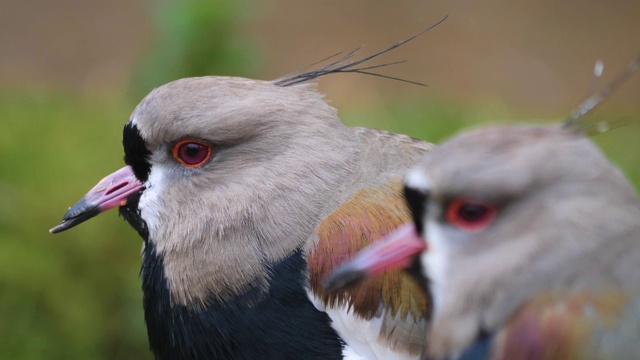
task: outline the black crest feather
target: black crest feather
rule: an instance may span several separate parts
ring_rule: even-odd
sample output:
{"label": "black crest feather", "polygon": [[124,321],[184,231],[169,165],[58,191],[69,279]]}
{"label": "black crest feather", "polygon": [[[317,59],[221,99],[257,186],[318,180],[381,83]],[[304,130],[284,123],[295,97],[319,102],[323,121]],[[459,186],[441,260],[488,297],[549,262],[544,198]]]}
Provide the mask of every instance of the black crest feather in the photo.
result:
{"label": "black crest feather", "polygon": [[[416,38],[426,32],[436,27],[447,19],[448,15],[434,24],[407,39],[398,42],[380,51],[356,60],[351,59],[363,48],[361,46],[347,53],[336,60],[318,69],[292,75],[281,78],[274,81],[276,85],[285,87],[294,85],[316,79],[329,74],[344,73],[357,73],[385,78],[422,86],[427,86],[421,83],[373,72],[371,70],[398,64],[406,62],[407,61],[398,61],[369,66],[359,67],[358,66],[383,54],[393,50]],[[345,52],[339,52],[314,64],[318,64],[343,54]]]}

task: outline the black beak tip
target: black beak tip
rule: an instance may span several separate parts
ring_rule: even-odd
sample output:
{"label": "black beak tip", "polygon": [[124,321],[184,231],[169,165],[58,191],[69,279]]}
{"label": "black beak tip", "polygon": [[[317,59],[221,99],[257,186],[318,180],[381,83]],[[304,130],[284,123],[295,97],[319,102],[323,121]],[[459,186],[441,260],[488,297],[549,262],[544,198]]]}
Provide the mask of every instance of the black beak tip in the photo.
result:
{"label": "black beak tip", "polygon": [[101,211],[98,206],[89,204],[86,200],[82,199],[68,210],[65,214],[61,222],[56,226],[50,229],[49,231],[52,235],[69,229],[89,219],[98,215]]}
{"label": "black beak tip", "polygon": [[49,230],[49,233],[54,234],[61,232],[70,228],[71,227],[73,227],[73,225],[66,221],[62,221],[61,223],[54,227]]}
{"label": "black beak tip", "polygon": [[348,266],[339,268],[337,271],[335,271],[331,274],[324,280],[322,285],[326,292],[336,292],[356,285],[362,280],[367,277],[367,274],[363,271],[352,268]]}

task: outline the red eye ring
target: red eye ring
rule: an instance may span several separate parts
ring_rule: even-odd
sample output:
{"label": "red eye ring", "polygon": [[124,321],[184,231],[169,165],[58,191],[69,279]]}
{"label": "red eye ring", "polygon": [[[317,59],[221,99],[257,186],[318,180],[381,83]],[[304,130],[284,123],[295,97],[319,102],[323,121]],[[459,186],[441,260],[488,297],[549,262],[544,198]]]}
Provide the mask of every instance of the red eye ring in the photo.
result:
{"label": "red eye ring", "polygon": [[492,223],[495,218],[497,211],[495,206],[480,203],[458,198],[449,203],[446,209],[445,214],[446,221],[453,225],[466,231],[475,232],[482,230]]}
{"label": "red eye ring", "polygon": [[209,160],[212,154],[212,149],[211,145],[201,141],[190,139],[186,140],[183,140],[177,143],[172,149],[172,154],[175,160],[186,167],[192,168],[201,166]]}

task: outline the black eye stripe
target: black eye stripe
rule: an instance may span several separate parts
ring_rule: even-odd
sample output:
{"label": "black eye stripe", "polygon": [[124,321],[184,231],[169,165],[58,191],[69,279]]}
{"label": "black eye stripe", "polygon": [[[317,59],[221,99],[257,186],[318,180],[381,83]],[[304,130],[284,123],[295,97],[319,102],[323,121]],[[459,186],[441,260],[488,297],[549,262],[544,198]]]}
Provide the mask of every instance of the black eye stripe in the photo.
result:
{"label": "black eye stripe", "polygon": [[423,221],[425,213],[425,206],[428,199],[428,192],[418,190],[405,186],[404,189],[404,196],[408,206],[412,214],[416,229],[417,233],[423,235],[424,225]]}
{"label": "black eye stripe", "polygon": [[136,177],[139,180],[144,183],[148,178],[151,170],[151,166],[149,159],[151,152],[147,147],[145,142],[135,124],[128,122],[125,126],[123,132],[123,145],[125,154],[124,159],[125,163],[131,167]]}

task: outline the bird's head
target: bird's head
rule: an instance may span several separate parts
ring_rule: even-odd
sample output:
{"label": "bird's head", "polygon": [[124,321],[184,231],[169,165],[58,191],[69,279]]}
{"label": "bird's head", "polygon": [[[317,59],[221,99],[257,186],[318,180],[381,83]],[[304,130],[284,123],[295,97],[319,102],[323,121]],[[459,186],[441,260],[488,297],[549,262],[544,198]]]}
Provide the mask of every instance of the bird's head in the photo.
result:
{"label": "bird's head", "polygon": [[493,330],[508,317],[517,306],[537,291],[552,288],[552,283],[573,278],[577,264],[594,265],[582,258],[636,224],[640,208],[633,189],[618,169],[610,163],[595,145],[584,135],[560,126],[501,126],[466,132],[446,142],[431,152],[407,174],[405,181],[405,197],[413,216],[413,223],[401,227],[389,236],[365,249],[327,278],[325,285],[332,291],[392,268],[420,269],[425,288],[429,287],[434,301],[435,315],[430,345],[436,355],[456,353],[468,346],[476,337]]}
{"label": "bird's head", "polygon": [[107,177],[68,212],[60,225],[51,232],[63,231],[111,208],[120,206],[121,213],[163,259],[168,280],[175,285],[173,295],[183,303],[191,303],[193,297],[201,300],[212,290],[221,296],[242,291],[243,287],[268,275],[260,266],[243,266],[276,261],[289,254],[306,241],[317,221],[318,213],[329,210],[328,195],[336,180],[348,172],[349,149],[340,147],[348,135],[335,112],[311,84],[280,86],[275,82],[223,77],[204,77],[178,80],[153,90],[137,107],[124,128],[123,139],[126,167]]}
{"label": "bird's head", "polygon": [[[429,243],[429,249],[421,254],[421,263],[430,282],[437,315],[434,322],[433,346],[445,352],[463,348],[481,332],[494,330],[525,300],[537,291],[548,290],[574,276],[589,253],[604,246],[616,234],[636,222],[637,208],[634,191],[621,173],[586,136],[559,126],[502,126],[471,131],[454,138],[432,152],[408,174],[406,182],[409,203],[420,204],[414,214],[417,226]],[[445,340],[438,338],[438,334],[447,334]]]}
{"label": "bird's head", "polygon": [[[433,298],[434,316],[428,351],[436,358],[455,358],[477,339],[485,340],[520,306],[537,293],[591,290],[596,287],[639,285],[635,280],[629,281],[629,264],[638,264],[637,235],[640,231],[640,203],[632,187],[621,173],[585,135],[604,131],[584,119],[592,111],[640,67],[639,56],[613,81],[584,101],[561,126],[497,126],[466,132],[446,142],[431,152],[409,172],[405,179],[405,198],[413,216],[413,222],[398,229],[385,239],[368,247],[329,276],[325,284],[332,291],[392,268],[405,268],[418,262],[422,280]],[[614,258],[624,257],[623,265],[614,265]]]}
{"label": "bird's head", "polygon": [[[323,76],[341,73],[357,73],[376,76],[419,85],[424,84],[377,73],[373,70],[403,62],[369,65],[369,61],[412,40],[443,22],[446,17],[407,39],[360,59],[353,59],[360,49],[331,56],[332,61],[319,68],[269,81],[214,76],[181,79],[155,89],[138,105],[124,129],[123,139],[126,167],[105,178],[65,214],[61,223],[49,231],[55,233],[69,229],[109,209],[119,206],[121,214],[162,258],[170,285],[191,284],[193,294],[201,301],[211,289],[211,284],[219,282],[212,290],[219,296],[241,292],[246,283],[259,282],[270,270],[251,265],[277,261],[307,242],[319,220],[335,209],[335,199],[345,187],[342,180],[354,171],[356,134],[345,127],[311,82]],[[193,295],[172,293],[181,303],[191,303]],[[213,256],[217,260],[213,270],[211,265]],[[205,264],[209,271],[201,270]]]}

